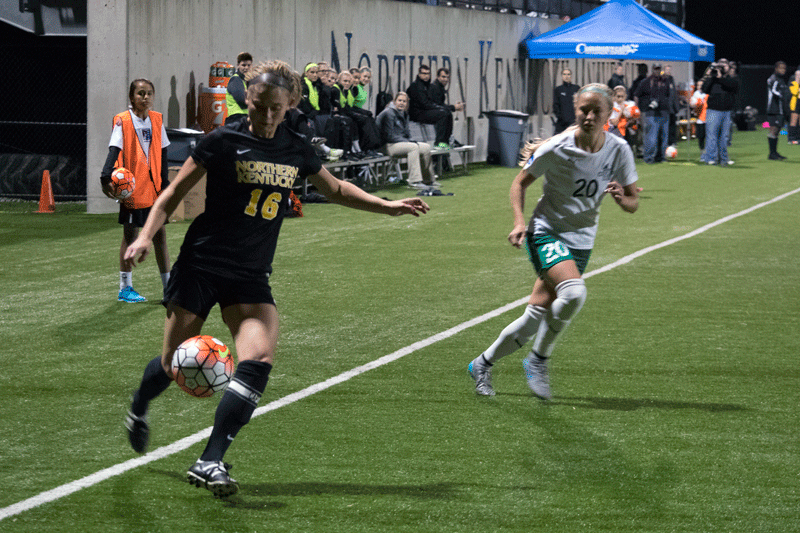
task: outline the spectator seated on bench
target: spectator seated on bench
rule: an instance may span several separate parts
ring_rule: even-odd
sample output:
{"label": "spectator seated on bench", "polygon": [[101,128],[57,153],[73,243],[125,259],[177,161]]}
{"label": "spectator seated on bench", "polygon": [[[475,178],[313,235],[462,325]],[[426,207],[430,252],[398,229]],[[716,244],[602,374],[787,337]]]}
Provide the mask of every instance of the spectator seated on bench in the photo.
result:
{"label": "spectator seated on bench", "polygon": [[345,151],[341,159],[352,159],[352,154],[360,151],[357,142],[357,127],[353,121],[341,111],[341,95],[336,83],[337,72],[327,66],[325,69],[320,71],[320,79],[322,83],[319,94],[319,101],[320,111],[316,118],[315,125],[317,135],[326,138],[328,145]]}
{"label": "spectator seated on bench", "polygon": [[417,189],[437,188],[441,185],[435,179],[431,155],[431,145],[418,142],[412,140],[409,128],[409,117],[407,112],[408,102],[408,95],[404,92],[399,92],[394,99],[378,116],[376,121],[383,145],[382,150],[392,157],[407,157],[409,171],[407,180],[409,187]]}
{"label": "spectator seated on bench", "polygon": [[371,112],[354,106],[357,90],[353,85],[352,75],[348,71],[344,71],[339,74],[337,83],[334,87],[334,95],[338,89],[340,113],[351,119],[356,126],[358,144],[356,152],[363,152],[363,156],[374,156],[381,155],[375,152],[381,145],[380,138],[375,121]]}
{"label": "spectator seated on bench", "polygon": [[[460,157],[464,174],[468,174],[468,168],[470,157],[476,146],[472,145],[461,145],[460,142],[457,146],[449,147],[447,150],[434,147],[431,152],[436,173],[439,175],[454,168],[450,163],[450,155],[454,153]],[[412,121],[409,121],[409,128],[411,136],[411,140],[433,144],[435,137],[434,127],[429,124],[423,124]]]}
{"label": "spectator seated on bench", "polygon": [[430,89],[431,71],[428,65],[423,64],[419,67],[417,79],[408,87],[407,92],[409,99],[409,114],[412,121],[428,124],[433,124],[436,132],[435,147],[446,150],[450,148],[449,144],[453,129],[453,114],[448,107],[438,105],[430,98]]}
{"label": "spectator seated on bench", "polygon": [[320,157],[328,161],[337,161],[344,153],[343,149],[331,148],[325,144],[326,140],[316,130],[317,117],[320,113],[320,96],[322,84],[319,78],[319,66],[315,63],[307,63],[302,76],[302,98],[297,108],[288,113],[285,120],[289,122],[290,128],[304,135],[311,141]]}

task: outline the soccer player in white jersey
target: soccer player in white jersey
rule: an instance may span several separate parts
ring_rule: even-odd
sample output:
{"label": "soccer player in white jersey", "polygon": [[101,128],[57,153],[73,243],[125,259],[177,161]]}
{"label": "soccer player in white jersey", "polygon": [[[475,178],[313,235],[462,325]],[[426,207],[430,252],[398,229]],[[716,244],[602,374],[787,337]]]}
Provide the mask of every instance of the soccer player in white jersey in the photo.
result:
{"label": "soccer player in white jersey", "polygon": [[[604,131],[603,126],[607,122],[613,106],[612,91],[603,84],[590,84],[581,88],[575,95],[576,126],[543,142],[528,143],[522,152],[523,167],[512,183],[510,197],[515,226],[507,238],[517,248],[525,245],[537,274],[529,303],[522,316],[506,327],[492,345],[469,364],[468,369],[476,384],[476,393],[491,396],[495,394],[491,384],[491,367],[499,359],[514,352],[536,337],[532,349],[523,362],[527,382],[534,394],[543,399],[551,399],[547,364],[557,338],[580,310],[586,300],[586,287],[581,276],[589,260],[597,230],[600,204],[607,194],[626,212],[633,213],[638,209],[637,175],[632,151],[624,140]],[[544,176],[543,192],[528,223],[524,214],[525,192],[538,176]]]}

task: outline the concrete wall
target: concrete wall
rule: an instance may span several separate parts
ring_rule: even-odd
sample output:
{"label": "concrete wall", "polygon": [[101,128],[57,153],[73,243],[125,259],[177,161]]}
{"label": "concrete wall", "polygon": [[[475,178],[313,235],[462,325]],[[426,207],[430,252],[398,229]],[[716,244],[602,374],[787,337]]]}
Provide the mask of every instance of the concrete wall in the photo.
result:
{"label": "concrete wall", "polygon": [[[574,82],[605,81],[610,77],[612,61],[588,62],[535,61],[518,59],[518,43],[531,32],[536,36],[560,25],[561,21],[383,0],[88,0],[88,53],[87,182],[88,212],[96,213],[117,211],[116,203],[102,196],[97,178],[107,153],[111,118],[128,106],[127,93],[130,81],[141,76],[154,82],[156,89],[154,109],[164,114],[166,127],[195,127],[201,89],[208,86],[209,67],[222,59],[234,63],[237,53],[249,50],[256,60],[283,59],[300,71],[308,61],[326,60],[339,70],[353,66],[370,66],[374,72],[370,98],[372,110],[378,90],[403,91],[414,78],[420,62],[451,69],[450,99],[466,101],[466,111],[458,114],[454,129],[456,139],[478,145],[477,160],[485,159],[488,123],[482,112],[495,109],[515,109],[532,114],[529,130],[534,135],[550,135],[551,127],[549,117],[553,81],[561,82],[557,73],[564,64],[575,69]],[[628,79],[635,78],[631,64]]]}
{"label": "concrete wall", "polygon": [[498,108],[526,109],[517,51],[518,43],[530,32],[543,33],[560,22],[384,0],[88,0],[88,59],[87,176],[88,212],[95,213],[116,211],[117,205],[101,194],[96,180],[107,153],[111,117],[127,107],[127,89],[132,78],[147,77],[157,86],[154,109],[164,114],[167,127],[194,127],[200,92],[207,85],[210,64],[224,59],[234,64],[237,53],[250,50],[256,60],[280,58],[300,69],[309,61],[327,60],[339,69],[365,65],[373,68],[372,107],[379,88],[405,89],[415,75],[420,62],[452,68],[451,99],[467,101],[466,113],[459,113],[454,132],[458,139],[479,145],[479,159],[485,156],[487,121],[480,112]]}

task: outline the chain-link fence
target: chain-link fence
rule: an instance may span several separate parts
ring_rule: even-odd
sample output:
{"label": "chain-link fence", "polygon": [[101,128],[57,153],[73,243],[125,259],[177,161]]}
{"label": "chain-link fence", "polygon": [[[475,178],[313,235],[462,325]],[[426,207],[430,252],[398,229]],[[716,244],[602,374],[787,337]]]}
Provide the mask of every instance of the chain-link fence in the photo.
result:
{"label": "chain-link fence", "polygon": [[57,200],[81,200],[86,198],[86,131],[87,101],[86,58],[87,42],[85,37],[45,37],[37,36],[4,24],[0,42],[0,64],[5,72],[2,111],[0,115],[0,196],[24,199],[39,199],[43,170],[49,170],[54,195]]}

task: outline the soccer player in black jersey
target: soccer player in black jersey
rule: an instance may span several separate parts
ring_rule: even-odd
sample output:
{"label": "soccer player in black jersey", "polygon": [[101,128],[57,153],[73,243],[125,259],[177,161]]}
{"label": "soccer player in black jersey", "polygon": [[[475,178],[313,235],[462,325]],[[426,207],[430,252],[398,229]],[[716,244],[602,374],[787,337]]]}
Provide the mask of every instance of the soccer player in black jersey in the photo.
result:
{"label": "soccer player in black jersey", "polygon": [[213,430],[203,453],[187,474],[190,482],[212,491],[217,498],[237,493],[238,485],[229,475],[223,456],[240,429],[249,421],[266,386],[273,362],[278,335],[278,315],[268,281],[279,232],[294,182],[305,177],[332,202],[353,208],[395,216],[406,214],[418,216],[430,208],[420,197],[389,201],[370,195],[352,184],[338,180],[323,168],[309,141],[282,125],[286,111],[297,105],[301,97],[301,79],[285,62],[271,61],[253,68],[246,74],[248,119],[213,131],[202,139],[168,188],[159,196],[138,238],[131,244],[124,256],[131,266],[147,258],[155,234],[188,191],[207,173],[206,210],[194,220],[186,234],[165,293],[167,311],[162,354],[148,363],[139,388],[134,394],[126,422],[130,442],[134,450],[143,454],[147,447],[150,430],[146,419],[148,404],[171,384],[171,359],[179,343],[198,334],[214,303],[219,303],[224,322],[228,325],[235,343],[238,363],[234,376],[217,407]]}

